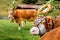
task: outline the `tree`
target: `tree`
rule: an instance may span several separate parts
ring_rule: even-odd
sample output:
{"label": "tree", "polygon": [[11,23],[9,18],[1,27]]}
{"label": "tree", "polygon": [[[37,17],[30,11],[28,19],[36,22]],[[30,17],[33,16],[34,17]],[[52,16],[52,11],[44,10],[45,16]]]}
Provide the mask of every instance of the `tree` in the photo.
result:
{"label": "tree", "polygon": [[8,7],[8,9],[15,9],[18,3],[17,4],[18,0],[13,0],[12,3],[7,5]]}
{"label": "tree", "polygon": [[34,4],[39,0],[23,0],[22,2],[28,4],[32,4],[30,3]]}

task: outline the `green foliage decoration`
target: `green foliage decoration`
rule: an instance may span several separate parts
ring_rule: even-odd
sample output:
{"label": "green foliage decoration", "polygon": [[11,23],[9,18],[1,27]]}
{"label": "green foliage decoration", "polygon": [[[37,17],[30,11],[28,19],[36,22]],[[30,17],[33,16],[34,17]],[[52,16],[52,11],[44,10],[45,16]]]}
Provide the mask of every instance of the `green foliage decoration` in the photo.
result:
{"label": "green foliage decoration", "polygon": [[41,11],[39,12],[37,16],[40,16],[38,15],[42,16],[41,15],[46,16],[50,14],[52,14],[50,13],[56,10],[55,5],[55,1],[53,0],[49,0],[47,3],[42,5],[43,7],[45,5],[44,9],[42,9],[43,11],[46,7],[46,5],[51,4],[53,6],[52,10],[49,10],[46,14],[42,14]]}

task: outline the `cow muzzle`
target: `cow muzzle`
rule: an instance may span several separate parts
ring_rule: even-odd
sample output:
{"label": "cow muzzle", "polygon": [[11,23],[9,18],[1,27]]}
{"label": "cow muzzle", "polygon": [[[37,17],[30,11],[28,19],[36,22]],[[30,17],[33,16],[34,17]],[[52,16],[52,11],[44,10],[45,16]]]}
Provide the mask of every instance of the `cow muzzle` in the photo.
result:
{"label": "cow muzzle", "polygon": [[39,29],[36,27],[32,27],[30,30],[30,34],[39,34]]}
{"label": "cow muzzle", "polygon": [[8,15],[9,20],[12,22],[14,21],[14,17],[12,15]]}
{"label": "cow muzzle", "polygon": [[8,18],[11,18],[12,16],[13,15],[8,15]]}

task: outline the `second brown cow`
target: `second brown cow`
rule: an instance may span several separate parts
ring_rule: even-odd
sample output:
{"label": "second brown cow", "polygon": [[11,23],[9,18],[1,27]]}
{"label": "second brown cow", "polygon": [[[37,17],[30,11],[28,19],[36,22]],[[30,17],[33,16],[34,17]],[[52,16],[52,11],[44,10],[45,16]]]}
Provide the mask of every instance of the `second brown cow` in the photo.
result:
{"label": "second brown cow", "polygon": [[29,20],[30,19],[34,20],[36,17],[37,11],[34,9],[16,9],[14,10],[10,13],[9,13],[8,17],[12,19],[13,22],[15,19],[16,22],[19,26],[18,30],[19,29],[20,31],[20,24],[23,19]]}

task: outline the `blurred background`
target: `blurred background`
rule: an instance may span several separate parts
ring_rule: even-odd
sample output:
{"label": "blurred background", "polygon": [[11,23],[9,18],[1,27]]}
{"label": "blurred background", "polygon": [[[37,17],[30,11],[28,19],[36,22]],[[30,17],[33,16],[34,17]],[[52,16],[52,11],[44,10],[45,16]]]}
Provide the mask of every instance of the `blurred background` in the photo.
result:
{"label": "blurred background", "polygon": [[[8,11],[9,4],[10,6],[14,0],[0,0],[0,19],[7,19]],[[27,4],[30,5],[40,6],[40,5],[44,4],[48,1],[50,0],[15,0],[15,6],[19,5],[23,5],[23,6]],[[55,6],[57,10],[53,12],[53,14],[51,15],[56,16],[60,14],[60,1],[59,0],[55,0],[55,4],[56,2]]]}
{"label": "blurred background", "polygon": [[[42,4],[46,4],[49,0],[0,0],[0,40],[39,40],[40,36],[41,35],[30,35],[30,29],[32,26],[32,22],[28,22],[27,20],[26,25],[26,27],[22,27],[20,31],[18,31],[18,25],[14,22],[15,23],[11,23],[9,20],[5,20],[8,19],[8,9],[10,5],[11,5],[13,1],[15,1],[15,5],[14,3],[15,7],[17,7],[17,5],[23,6],[22,7],[26,5],[26,6],[29,5],[30,5],[36,8],[37,9],[39,8],[37,7],[44,5]],[[55,0],[55,4],[54,2],[56,10],[52,11],[51,14],[48,15],[55,16],[59,16],[60,14],[60,0]],[[53,0],[51,0],[51,1],[52,1]]]}

